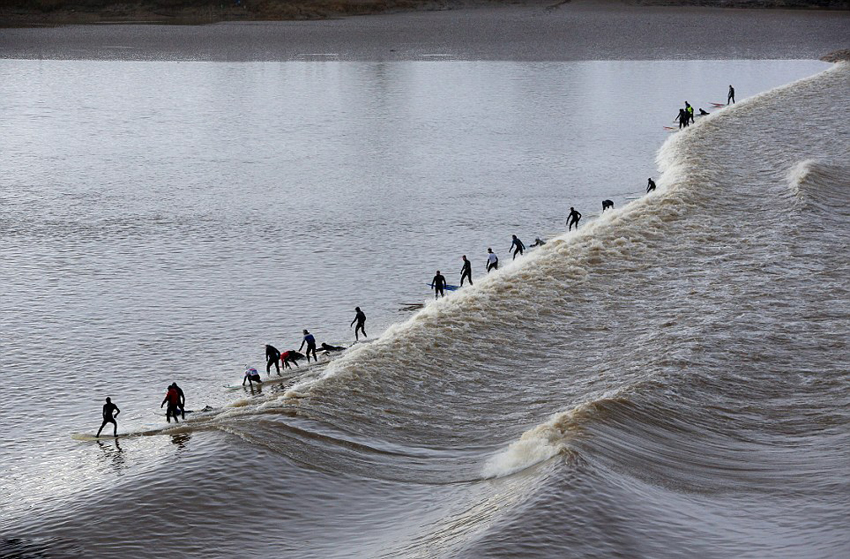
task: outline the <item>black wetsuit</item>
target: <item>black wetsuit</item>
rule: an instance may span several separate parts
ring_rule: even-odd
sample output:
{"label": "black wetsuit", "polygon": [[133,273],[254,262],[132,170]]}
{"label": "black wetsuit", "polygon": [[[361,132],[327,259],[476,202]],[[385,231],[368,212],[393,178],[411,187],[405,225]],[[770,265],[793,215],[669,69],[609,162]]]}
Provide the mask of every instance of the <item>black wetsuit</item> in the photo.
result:
{"label": "black wetsuit", "polygon": [[574,224],[577,230],[580,219],[581,220],[582,214],[574,209],[569,213],[567,222],[568,230],[572,230],[571,229]]}
{"label": "black wetsuit", "polygon": [[178,400],[182,418],[185,419],[185,395],[181,388],[175,383],[173,385],[176,390],[178,394],[179,400]]}
{"label": "black wetsuit", "polygon": [[680,109],[679,114],[677,118],[679,122],[679,128],[685,127],[689,126],[690,116],[685,109]]}
{"label": "black wetsuit", "polygon": [[518,254],[522,256],[525,247],[521,240],[514,236],[511,247],[509,251],[516,247],[516,249],[513,253],[513,259],[515,259]]}
{"label": "black wetsuit", "polygon": [[355,318],[352,322],[352,326],[356,321],[357,325],[355,331],[355,339],[358,340],[358,331],[362,331],[364,338],[368,337],[365,331],[365,326],[366,316],[362,310],[357,310]]}
{"label": "black wetsuit", "polygon": [[275,367],[278,374],[280,374],[280,368],[278,362],[280,358],[280,352],[274,347],[270,345],[266,345],[267,370],[267,374],[270,374],[270,369],[273,363]]}
{"label": "black wetsuit", "polygon": [[730,84],[729,89],[727,96],[727,104],[730,104],[730,100],[733,105],[735,102],[735,91],[734,89]]}
{"label": "black wetsuit", "polygon": [[655,190],[656,189],[656,185],[654,181],[650,178],[648,180],[646,192],[648,193]]}
{"label": "black wetsuit", "polygon": [[436,274],[432,281],[431,287],[435,289],[435,298],[437,298],[444,295],[444,291],[446,284],[445,277],[441,274]]}
{"label": "black wetsuit", "polygon": [[102,412],[103,418],[102,424],[98,430],[96,437],[100,437],[99,436],[104,426],[108,423],[112,423],[114,426],[114,436],[117,436],[117,423],[113,415],[113,411],[120,413],[120,411],[116,405],[110,402],[105,404],[104,404]]}
{"label": "black wetsuit", "polygon": [[461,273],[461,277],[460,284],[462,287],[464,284],[464,279],[468,279],[470,284],[473,285],[471,265],[471,261],[466,260],[463,265]]}

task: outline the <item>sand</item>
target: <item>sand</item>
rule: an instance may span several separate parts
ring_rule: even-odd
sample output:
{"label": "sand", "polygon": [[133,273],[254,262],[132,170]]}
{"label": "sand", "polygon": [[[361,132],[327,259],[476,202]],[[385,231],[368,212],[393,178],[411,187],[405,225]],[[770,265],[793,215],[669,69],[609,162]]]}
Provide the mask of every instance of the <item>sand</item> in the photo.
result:
{"label": "sand", "polygon": [[532,4],[362,16],[319,21],[235,22],[191,26],[169,25],[74,25],[44,28],[7,28],[0,31],[0,58],[33,59],[256,61],[279,60],[431,60],[440,59],[537,61],[691,59],[814,59],[850,45],[850,19],[847,12],[837,11],[720,9],[716,8],[639,6],[596,0],[554,5]]}

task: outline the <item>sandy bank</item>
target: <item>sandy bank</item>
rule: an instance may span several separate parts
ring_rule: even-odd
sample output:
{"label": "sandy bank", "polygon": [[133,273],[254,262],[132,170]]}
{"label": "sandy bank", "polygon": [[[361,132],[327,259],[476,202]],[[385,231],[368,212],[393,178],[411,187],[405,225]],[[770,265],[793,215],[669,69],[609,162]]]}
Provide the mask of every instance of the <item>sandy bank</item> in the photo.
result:
{"label": "sandy bank", "polygon": [[439,59],[548,61],[577,60],[730,59],[816,59],[830,52],[849,47],[850,19],[847,12],[799,10],[734,10],[694,7],[635,6],[616,2],[580,1],[555,6],[540,3],[511,6],[466,8],[446,11],[412,12],[312,21],[244,22],[194,26],[158,25],[96,25],[5,29],[0,35],[0,58],[46,59],[263,61],[268,60],[428,60]]}
{"label": "sandy bank", "polygon": [[[263,21],[310,20],[405,11],[424,11],[447,10],[486,6],[491,7],[518,5],[552,7],[568,3],[572,0],[0,0],[0,26],[19,27],[106,23],[145,23],[206,24],[227,21]],[[695,6],[729,8],[849,9],[850,0],[626,0],[635,5]]]}

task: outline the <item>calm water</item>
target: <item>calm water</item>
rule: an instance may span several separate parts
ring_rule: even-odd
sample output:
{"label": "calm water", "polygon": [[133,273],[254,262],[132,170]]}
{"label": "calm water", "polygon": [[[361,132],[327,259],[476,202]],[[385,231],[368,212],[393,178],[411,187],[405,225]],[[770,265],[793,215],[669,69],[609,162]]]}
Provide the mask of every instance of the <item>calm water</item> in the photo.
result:
{"label": "calm water", "polygon": [[[847,68],[723,111],[660,149],[682,101],[711,110],[733,82],[740,100],[829,67],[812,61],[241,63],[4,61],[0,63],[0,253],[2,370],[7,380],[7,404],[0,411],[0,528],[8,550],[127,557],[185,554],[209,556],[674,556],[682,548],[719,556],[840,556],[850,551],[846,527],[848,487],[847,248]],[[332,344],[352,342],[353,306],[362,306],[373,343],[351,351],[331,365],[287,373],[286,382],[253,392],[225,387],[239,382],[245,363],[262,367],[264,343],[296,349],[303,327]],[[435,269],[457,284],[463,253],[481,282],[413,316],[399,307],[428,301]],[[190,410],[212,405],[215,411],[168,431],[158,406],[172,380],[184,387]],[[484,281],[485,248],[492,247],[507,265],[510,237],[551,239],[548,245]],[[119,404],[120,441],[82,442],[70,434],[95,432],[105,395]],[[621,208],[641,196],[648,176],[659,179],[659,192],[597,220],[602,198]],[[560,237],[570,205],[584,213],[582,233]]]}

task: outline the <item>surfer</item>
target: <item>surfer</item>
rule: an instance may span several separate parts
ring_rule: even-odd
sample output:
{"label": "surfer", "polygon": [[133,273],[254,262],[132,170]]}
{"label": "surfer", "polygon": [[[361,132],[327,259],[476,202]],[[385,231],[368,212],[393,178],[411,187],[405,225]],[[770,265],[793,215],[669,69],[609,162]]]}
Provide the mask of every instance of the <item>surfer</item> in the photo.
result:
{"label": "surfer", "polygon": [[679,123],[679,130],[683,127],[687,127],[689,124],[690,117],[685,109],[679,109],[678,115],[676,119]]}
{"label": "surfer", "polygon": [[267,375],[270,375],[270,369],[273,363],[279,376],[280,376],[280,368],[278,364],[278,360],[280,359],[280,352],[273,346],[267,344],[265,346],[267,363],[266,366],[267,371]]}
{"label": "surfer", "polygon": [[727,104],[730,104],[730,100],[733,105],[735,102],[735,91],[732,85],[730,83],[727,98]]}
{"label": "surfer", "polygon": [[282,353],[280,359],[283,365],[284,369],[288,368],[291,369],[290,363],[295,364],[296,367],[299,367],[297,360],[302,359],[304,355],[294,350],[289,350]]}
{"label": "surfer", "polygon": [[512,235],[512,243],[510,249],[509,247],[509,252],[516,247],[514,251],[512,261],[516,258],[517,254],[522,255],[525,248],[525,246],[522,242],[516,235]]}
{"label": "surfer", "polygon": [[253,382],[257,382],[258,384],[262,384],[262,379],[261,381],[260,375],[256,369],[252,367],[248,367],[244,374],[242,385],[244,386],[247,380],[252,389],[253,387]]}
{"label": "surfer", "polygon": [[709,113],[703,109],[701,107],[699,110],[699,116],[704,116],[709,115]]}
{"label": "surfer", "polygon": [[546,244],[545,241],[544,241],[538,237],[536,239],[535,237],[535,242],[531,245],[529,246],[532,248],[545,245]]}
{"label": "surfer", "polygon": [[464,263],[463,264],[461,272],[460,286],[462,287],[464,284],[464,280],[468,279],[470,285],[473,285],[472,277],[471,262],[467,259],[466,255],[462,255],[462,259]]}
{"label": "surfer", "polygon": [[[105,400],[106,402],[103,407],[102,412],[103,420],[102,424],[98,430],[96,436],[98,439],[102,430],[107,423],[112,423],[114,427],[113,437],[117,437],[117,423],[115,419],[120,412],[119,408],[111,402],[111,400],[108,396]],[[113,416],[113,411],[115,412]]]}
{"label": "surfer", "polygon": [[582,216],[582,214],[574,209],[575,208],[571,206],[567,221],[568,230],[569,232],[574,224],[577,230],[578,228],[579,222]]}
{"label": "surfer", "polygon": [[167,420],[170,424],[170,418],[173,417],[176,423],[179,423],[177,416],[180,400],[179,395],[173,384],[168,387],[166,395],[160,406],[162,408],[167,402],[166,415]]}
{"label": "surfer", "polygon": [[324,352],[328,353],[344,351],[346,348],[342,346],[334,346],[323,342],[320,347],[322,348]]}
{"label": "surfer", "polygon": [[498,270],[498,257],[493,253],[492,248],[487,248],[488,255],[486,268],[488,273],[492,270]]}
{"label": "surfer", "polygon": [[303,331],[304,336],[300,347],[298,351],[301,351],[306,343],[307,345],[306,358],[309,365],[310,359],[311,351],[315,362],[318,361],[316,353],[316,342],[314,336],[308,332],[305,328]]}
{"label": "surfer", "polygon": [[646,191],[648,193],[654,191],[656,188],[656,184],[653,180],[652,178],[648,178],[648,181]]}
{"label": "surfer", "polygon": [[[358,341],[359,339],[358,334],[358,330],[363,332],[364,338],[368,337],[365,331],[365,324],[366,316],[359,307],[355,307],[356,315],[354,319],[351,323],[350,327],[357,323],[357,327],[355,329],[355,340]],[[322,346],[324,350],[325,344],[323,343]]]}
{"label": "surfer", "polygon": [[444,276],[437,269],[436,274],[432,280],[431,284],[431,288],[435,290],[435,300],[441,296],[445,296],[444,290],[446,286],[446,280]]}
{"label": "surfer", "polygon": [[612,200],[603,200],[602,203],[602,210],[603,214],[606,209],[612,209],[614,208],[614,204]]}
{"label": "surfer", "polygon": [[171,386],[176,390],[179,398],[179,408],[181,412],[181,416],[185,421],[185,395],[181,388],[174,382]]}
{"label": "surfer", "polygon": [[686,101],[685,102],[685,110],[689,118],[689,122],[691,122],[695,123],[694,112],[694,110],[692,106]]}

